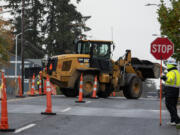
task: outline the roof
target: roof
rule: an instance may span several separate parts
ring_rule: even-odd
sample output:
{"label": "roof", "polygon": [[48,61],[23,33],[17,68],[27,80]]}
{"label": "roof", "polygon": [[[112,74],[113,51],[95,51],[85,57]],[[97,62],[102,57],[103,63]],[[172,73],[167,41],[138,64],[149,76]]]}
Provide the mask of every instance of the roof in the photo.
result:
{"label": "roof", "polygon": [[33,62],[35,65],[42,66],[42,64],[41,59],[26,59],[29,61]]}

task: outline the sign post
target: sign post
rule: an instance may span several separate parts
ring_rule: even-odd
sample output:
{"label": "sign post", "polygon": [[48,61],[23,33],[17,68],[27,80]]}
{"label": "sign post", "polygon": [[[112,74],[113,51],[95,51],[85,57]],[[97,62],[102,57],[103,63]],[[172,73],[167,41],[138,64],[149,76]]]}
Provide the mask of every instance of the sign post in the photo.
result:
{"label": "sign post", "polygon": [[[160,76],[162,76],[162,62],[163,60],[167,60],[174,52],[174,45],[168,38],[164,38],[161,37],[157,38],[151,43],[151,50],[150,50],[152,55],[158,60],[161,60],[160,72]],[[162,124],[162,81],[160,78],[160,127]]]}

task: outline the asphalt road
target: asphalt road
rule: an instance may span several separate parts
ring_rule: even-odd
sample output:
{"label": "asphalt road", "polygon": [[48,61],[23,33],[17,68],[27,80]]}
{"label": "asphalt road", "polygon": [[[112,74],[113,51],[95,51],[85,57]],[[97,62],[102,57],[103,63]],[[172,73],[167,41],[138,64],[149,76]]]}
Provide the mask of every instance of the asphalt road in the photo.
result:
{"label": "asphalt road", "polygon": [[52,96],[53,110],[58,115],[52,116],[46,116],[39,114],[45,111],[46,107],[46,96],[40,96],[38,97],[27,97],[23,99],[14,99],[8,100],[8,106],[9,126],[16,129],[15,133],[4,133],[0,132],[0,135],[14,135],[12,134],[21,135],[180,135],[180,131],[173,127],[166,124],[169,119],[169,115],[164,106],[162,112],[162,126],[159,126],[159,100],[155,98],[142,98],[138,100],[128,100],[124,98],[120,97],[111,97],[107,99],[84,99],[87,103],[75,103],[76,98],[67,98],[63,96]]}

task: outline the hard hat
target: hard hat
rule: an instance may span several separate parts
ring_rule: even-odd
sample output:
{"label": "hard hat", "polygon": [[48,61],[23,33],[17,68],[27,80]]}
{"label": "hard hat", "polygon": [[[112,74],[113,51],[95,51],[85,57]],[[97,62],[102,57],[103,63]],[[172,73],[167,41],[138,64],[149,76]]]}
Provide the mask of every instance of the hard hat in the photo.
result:
{"label": "hard hat", "polygon": [[170,57],[167,61],[167,64],[171,65],[175,65],[176,67],[177,64],[175,59],[171,58]]}
{"label": "hard hat", "polygon": [[167,69],[169,69],[177,66],[176,60],[172,58],[169,58],[167,61],[166,66],[167,64]]}

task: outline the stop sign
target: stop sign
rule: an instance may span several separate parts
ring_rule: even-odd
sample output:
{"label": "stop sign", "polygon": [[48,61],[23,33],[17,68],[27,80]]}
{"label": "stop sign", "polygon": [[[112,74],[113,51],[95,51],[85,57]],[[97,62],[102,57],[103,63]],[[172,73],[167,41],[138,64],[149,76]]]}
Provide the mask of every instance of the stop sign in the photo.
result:
{"label": "stop sign", "polygon": [[151,53],[156,59],[161,60],[165,60],[169,58],[174,52],[174,44],[167,38],[156,38],[151,44]]}

